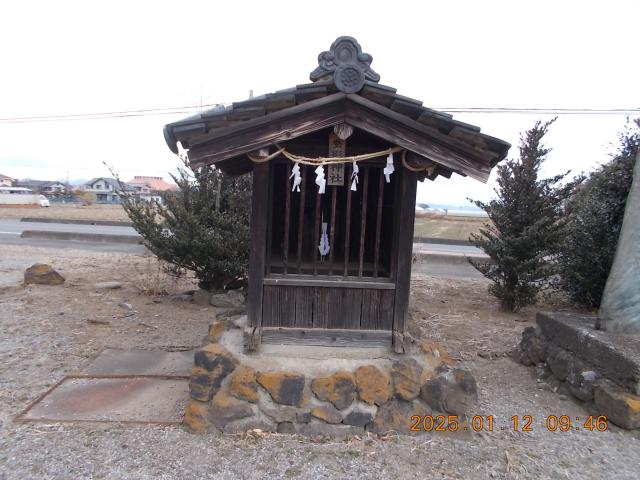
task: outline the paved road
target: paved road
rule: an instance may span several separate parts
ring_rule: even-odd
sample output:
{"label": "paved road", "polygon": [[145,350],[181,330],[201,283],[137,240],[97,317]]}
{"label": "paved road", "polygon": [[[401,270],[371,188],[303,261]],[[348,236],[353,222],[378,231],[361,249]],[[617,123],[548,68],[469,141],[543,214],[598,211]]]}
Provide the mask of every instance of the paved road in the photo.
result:
{"label": "paved road", "polygon": [[29,222],[22,222],[16,219],[0,219],[0,235],[19,235],[25,230],[37,230],[86,233],[135,236],[138,233],[131,227],[73,224]]}
{"label": "paved road", "polygon": [[[20,234],[25,230],[37,230],[118,235],[138,235],[132,227],[86,225],[82,224],[65,224],[30,222],[23,222],[13,219],[0,219],[0,244],[19,245],[24,245],[49,248],[76,249],[93,251],[118,252],[137,254],[142,254],[146,252],[145,246],[137,244],[127,244],[66,240],[55,240],[35,238],[21,238]],[[412,272],[447,277],[481,278],[482,276],[474,268],[462,261],[450,263],[441,258],[437,261],[427,261],[415,263]],[[468,246],[433,244],[420,244],[414,244],[414,251],[445,256],[447,255],[461,257],[468,255],[479,256],[483,255],[482,251],[472,246]]]}

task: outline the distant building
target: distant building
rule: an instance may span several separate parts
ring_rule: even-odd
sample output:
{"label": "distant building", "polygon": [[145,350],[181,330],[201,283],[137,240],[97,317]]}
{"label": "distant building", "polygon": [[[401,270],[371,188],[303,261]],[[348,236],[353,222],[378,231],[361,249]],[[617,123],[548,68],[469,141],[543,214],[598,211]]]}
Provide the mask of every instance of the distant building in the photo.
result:
{"label": "distant building", "polygon": [[97,203],[120,203],[120,195],[121,189],[117,180],[113,178],[103,177],[98,177],[92,179],[80,186],[80,189],[85,192],[95,194]]}
{"label": "distant building", "polygon": [[[136,176],[133,181],[124,183],[124,192],[142,201],[155,201],[162,203],[161,191],[172,190],[172,185],[166,182],[160,177],[140,177]],[[122,188],[117,180],[113,178],[103,177],[98,177],[90,180],[80,187],[82,191],[95,194],[97,203],[106,204],[117,204],[121,203]],[[145,180],[148,178],[152,179],[152,181]]]}
{"label": "distant building", "polygon": [[67,192],[68,188],[64,183],[57,181],[48,181],[28,179],[14,181],[16,186],[28,188],[35,192],[47,195],[60,195]]}
{"label": "distant building", "polygon": [[12,178],[2,174],[0,174],[0,187],[4,186],[5,187],[9,187],[13,186],[13,180]]}
{"label": "distant building", "polygon": [[166,182],[162,177],[152,176],[134,176],[134,178],[126,183],[133,184],[146,184],[152,191],[159,192],[176,190],[178,185]]}

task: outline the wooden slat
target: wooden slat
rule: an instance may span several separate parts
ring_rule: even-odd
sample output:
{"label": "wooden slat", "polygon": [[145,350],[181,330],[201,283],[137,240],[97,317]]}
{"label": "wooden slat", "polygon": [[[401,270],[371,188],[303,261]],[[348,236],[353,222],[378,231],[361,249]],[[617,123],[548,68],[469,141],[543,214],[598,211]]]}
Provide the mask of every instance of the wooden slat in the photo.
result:
{"label": "wooden slat", "polygon": [[363,291],[361,321],[360,328],[364,330],[375,330],[379,322],[381,302],[380,301],[380,290],[366,289]]}
{"label": "wooden slat", "polygon": [[266,245],[265,274],[270,273],[273,254],[272,247],[272,230],[274,211],[272,207],[273,199],[273,191],[275,172],[275,165],[267,165],[268,173],[267,204],[266,211],[267,209],[267,218],[266,237],[265,241]]}
{"label": "wooden slat", "polygon": [[262,328],[262,344],[290,345],[340,346],[345,347],[361,347],[380,348],[389,347],[391,343],[391,331],[377,330],[324,329],[315,328],[311,329],[293,328]]}
{"label": "wooden slat", "polygon": [[328,303],[328,294],[329,288],[315,288],[313,291],[313,328],[326,328],[328,324],[328,316],[329,312]]}
{"label": "wooden slat", "polygon": [[363,296],[363,289],[350,289],[348,290],[342,290],[342,311],[340,312],[341,324],[342,328],[353,329],[361,329],[361,320]]}
{"label": "wooden slat", "polygon": [[335,246],[334,242],[335,236],[335,220],[336,212],[337,190],[338,187],[334,186],[332,188],[331,212],[330,229],[330,241],[329,264],[329,270],[328,274],[331,275],[333,274],[333,263]]}
{"label": "wooden slat", "polygon": [[249,267],[248,294],[247,310],[248,316],[248,322],[250,326],[259,327],[262,321],[262,309],[263,285],[265,262],[265,240],[267,228],[269,164],[255,164],[253,172],[252,209],[251,226],[251,245]]}
{"label": "wooden slat", "polygon": [[302,252],[303,244],[304,222],[304,213],[306,193],[306,181],[307,167],[302,166],[300,167],[301,181],[300,187],[301,191],[299,193],[300,197],[299,208],[298,228],[297,261],[297,269],[298,273],[301,273]]}
{"label": "wooden slat", "polygon": [[384,191],[385,178],[382,170],[380,168],[379,173],[378,204],[377,206],[376,223],[375,243],[374,256],[374,266],[373,277],[378,277],[379,260],[380,252],[381,234],[382,218],[382,214]]}
{"label": "wooden slat", "polygon": [[[399,219],[398,226],[396,247],[397,257],[395,281],[396,281],[396,293],[394,310],[393,331],[399,334],[398,338],[405,334],[409,299],[413,238],[415,214],[415,205],[417,181],[415,173],[403,168],[398,173],[400,191],[398,197],[397,212],[402,212]],[[394,345],[394,349],[401,354],[403,345]]]}
{"label": "wooden slat", "polygon": [[385,330],[392,330],[393,326],[396,291],[386,290],[388,291],[381,291],[379,322],[375,326],[376,329]]}
{"label": "wooden slat", "polygon": [[291,170],[292,166],[289,162],[285,171],[286,172],[285,185],[285,200],[284,223],[283,257],[283,268],[285,275],[288,270],[289,239],[289,231],[291,207],[291,197],[289,176],[291,175]]}
{"label": "wooden slat", "polygon": [[391,290],[375,290],[369,289],[363,291],[361,326],[362,329],[378,330],[388,330],[392,329],[393,323],[394,303],[395,297],[395,291]]}
{"label": "wooden slat", "polygon": [[349,288],[357,288],[387,290],[395,290],[395,283],[384,281],[371,281],[359,279],[356,277],[348,277],[336,276],[321,279],[308,275],[292,275],[290,274],[286,277],[277,274],[273,274],[268,278],[264,278],[264,285],[277,285],[305,287],[303,286],[316,287]]}
{"label": "wooden slat", "polygon": [[312,287],[295,287],[295,327],[313,327],[313,308],[314,292]]}
{"label": "wooden slat", "polygon": [[314,219],[314,236],[312,240],[313,256],[313,261],[314,265],[313,274],[317,276],[318,270],[318,259],[319,253],[318,246],[315,242],[319,243],[321,216],[321,200],[322,196],[317,190],[316,192],[315,216]]}
{"label": "wooden slat", "polygon": [[368,167],[364,167],[364,178],[362,188],[361,218],[360,240],[359,245],[359,258],[358,277],[363,277],[363,271],[365,247],[365,242],[367,213],[368,193],[368,188],[370,168]]}
{"label": "wooden slat", "polygon": [[360,322],[362,307],[362,289],[350,289],[328,288],[328,309],[327,328],[333,328],[360,329]]}
{"label": "wooden slat", "polygon": [[263,307],[263,326],[278,326],[291,327],[295,326],[295,322],[296,288],[284,286],[269,286],[264,286]]}
{"label": "wooden slat", "polygon": [[[352,197],[352,193],[349,180],[347,180],[347,200],[346,209],[345,232],[344,262],[344,270],[343,274],[345,277],[349,275],[349,271],[348,269],[349,263],[349,259],[351,223],[351,213]],[[352,175],[353,171],[353,167],[351,167],[350,174]],[[350,176],[346,178],[350,180]]]}

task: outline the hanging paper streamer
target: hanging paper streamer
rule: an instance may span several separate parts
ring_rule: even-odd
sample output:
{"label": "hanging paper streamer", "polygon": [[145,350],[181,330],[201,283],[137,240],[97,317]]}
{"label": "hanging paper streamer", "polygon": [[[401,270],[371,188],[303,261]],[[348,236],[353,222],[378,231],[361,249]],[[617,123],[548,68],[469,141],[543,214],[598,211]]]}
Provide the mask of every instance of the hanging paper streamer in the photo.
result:
{"label": "hanging paper streamer", "polygon": [[357,164],[354,160],[353,165],[353,169],[351,177],[351,182],[352,180],[351,187],[351,191],[357,191],[357,187],[358,179],[359,168]]}
{"label": "hanging paper streamer", "polygon": [[325,176],[324,169],[322,165],[319,165],[315,170],[315,172],[317,176],[315,182],[318,186],[319,188],[318,193],[320,194],[324,194],[325,192],[326,181]]}
{"label": "hanging paper streamer", "polygon": [[389,152],[386,165],[383,171],[384,174],[386,179],[386,183],[390,183],[390,176],[394,171],[393,158],[393,154]]}
{"label": "hanging paper streamer", "polygon": [[293,166],[291,175],[288,179],[294,178],[293,183],[292,192],[296,191],[300,192],[301,177],[300,172],[300,167],[297,163]]}
{"label": "hanging paper streamer", "polygon": [[330,249],[329,241],[328,237],[327,230],[328,223],[324,222],[322,224],[322,231],[320,239],[319,247],[319,251],[322,257],[323,257],[329,253]]}

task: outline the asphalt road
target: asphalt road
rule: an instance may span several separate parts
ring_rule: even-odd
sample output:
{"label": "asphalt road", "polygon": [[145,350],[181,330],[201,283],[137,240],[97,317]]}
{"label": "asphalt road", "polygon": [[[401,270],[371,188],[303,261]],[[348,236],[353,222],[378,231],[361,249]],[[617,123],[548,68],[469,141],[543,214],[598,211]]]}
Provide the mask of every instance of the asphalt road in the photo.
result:
{"label": "asphalt road", "polygon": [[[117,235],[127,235],[136,236],[137,232],[131,227],[89,225],[79,224],[65,224],[30,222],[23,222],[13,219],[0,219],[0,244],[17,245],[24,245],[47,248],[76,249],[93,251],[118,252],[137,254],[143,254],[147,251],[144,246],[136,244],[97,242],[69,240],[58,240],[35,238],[20,238],[21,233],[25,230],[36,230]],[[483,256],[482,250],[469,246],[414,243],[414,252],[438,255],[438,261],[421,261],[414,264],[412,269],[414,273],[419,273],[445,277],[483,278],[471,265],[463,261],[447,262],[445,256],[462,257],[469,255],[478,256]]]}
{"label": "asphalt road", "polygon": [[108,226],[96,225],[74,224],[27,222],[22,222],[17,219],[0,219],[0,235],[19,235],[25,230],[33,230],[56,231],[66,232],[87,233],[136,236],[137,232],[132,227],[118,226]]}

